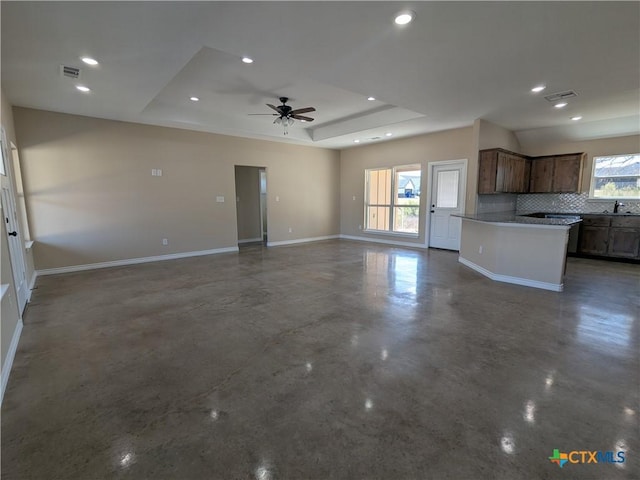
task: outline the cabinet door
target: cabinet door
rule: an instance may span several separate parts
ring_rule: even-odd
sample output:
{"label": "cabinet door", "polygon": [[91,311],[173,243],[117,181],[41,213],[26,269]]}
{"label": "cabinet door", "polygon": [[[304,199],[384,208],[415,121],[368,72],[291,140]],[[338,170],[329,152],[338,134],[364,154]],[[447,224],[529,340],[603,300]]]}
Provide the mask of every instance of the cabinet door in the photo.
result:
{"label": "cabinet door", "polygon": [[580,253],[599,255],[607,255],[607,248],[609,237],[609,227],[603,227],[583,225],[580,232],[580,237],[578,251]]}
{"label": "cabinet door", "polygon": [[554,157],[547,157],[532,160],[531,163],[530,186],[529,191],[532,193],[547,193],[552,191],[554,170]]}
{"label": "cabinet door", "polygon": [[497,155],[496,150],[480,151],[479,162],[478,187],[478,194],[489,194],[496,193]]}
{"label": "cabinet door", "polygon": [[579,192],[582,175],[582,170],[583,156],[581,155],[571,155],[554,157],[554,167],[552,191],[560,193],[565,192]]}
{"label": "cabinet door", "polygon": [[529,191],[530,180],[531,168],[531,160],[528,158],[523,158],[523,169],[524,173],[521,179],[521,188],[520,193],[528,193]]}
{"label": "cabinet door", "polygon": [[502,152],[497,152],[497,163],[495,187],[495,193],[501,193],[508,192],[510,187],[510,179],[512,175],[511,171],[512,167],[509,154]]}
{"label": "cabinet door", "polygon": [[501,184],[502,187],[500,191],[506,193],[523,193],[528,191],[528,176],[527,159],[521,156],[505,153],[498,153],[498,169],[499,175],[497,178],[496,185]]}
{"label": "cabinet door", "polygon": [[632,228],[611,228],[609,232],[608,248],[607,255],[618,257],[633,258],[638,257],[640,250],[640,230]]}

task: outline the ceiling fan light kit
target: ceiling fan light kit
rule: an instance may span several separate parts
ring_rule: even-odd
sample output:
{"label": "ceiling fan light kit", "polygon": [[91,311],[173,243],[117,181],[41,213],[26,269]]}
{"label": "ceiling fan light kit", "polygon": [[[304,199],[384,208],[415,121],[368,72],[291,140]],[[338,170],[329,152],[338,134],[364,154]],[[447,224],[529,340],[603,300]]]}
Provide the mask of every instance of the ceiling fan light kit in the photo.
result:
{"label": "ceiling fan light kit", "polygon": [[301,115],[302,113],[315,112],[315,107],[306,107],[293,110],[291,106],[287,105],[288,97],[280,97],[279,99],[282,104],[277,107],[271,104],[265,104],[277,113],[269,114],[249,114],[252,115],[272,115],[277,116],[273,123],[275,124],[282,125],[284,129],[284,135],[288,135],[288,127],[293,125],[295,118],[304,122],[310,122],[314,120],[313,118]]}

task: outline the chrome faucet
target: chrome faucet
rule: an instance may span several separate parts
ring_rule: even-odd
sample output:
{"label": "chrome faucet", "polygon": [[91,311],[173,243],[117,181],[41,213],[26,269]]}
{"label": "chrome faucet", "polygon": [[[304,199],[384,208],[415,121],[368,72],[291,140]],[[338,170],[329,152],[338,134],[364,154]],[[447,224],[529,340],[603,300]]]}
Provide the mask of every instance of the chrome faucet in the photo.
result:
{"label": "chrome faucet", "polygon": [[619,203],[618,200],[615,200],[614,206],[613,213],[618,213],[618,211],[619,207],[623,206],[624,208],[625,204]]}

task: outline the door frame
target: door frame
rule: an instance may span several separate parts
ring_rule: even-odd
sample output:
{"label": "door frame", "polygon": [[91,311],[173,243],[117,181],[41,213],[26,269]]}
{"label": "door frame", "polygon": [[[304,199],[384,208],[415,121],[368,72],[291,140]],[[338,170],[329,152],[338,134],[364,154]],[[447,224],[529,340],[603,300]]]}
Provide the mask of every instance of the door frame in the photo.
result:
{"label": "door frame", "polygon": [[459,183],[459,190],[462,194],[460,207],[462,212],[465,213],[466,204],[467,182],[468,159],[453,159],[455,160],[432,161],[427,163],[427,170],[428,174],[427,183],[426,208],[425,231],[425,239],[424,244],[426,248],[430,247],[431,213],[430,213],[432,201],[433,188],[432,187],[434,175],[434,167],[440,166],[460,164],[462,167]]}
{"label": "door frame", "polygon": [[[25,308],[29,302],[31,293],[29,281],[27,277],[27,268],[25,246],[23,233],[18,214],[18,208],[16,200],[16,189],[13,171],[13,161],[11,145],[8,143],[4,126],[0,126],[0,133],[1,137],[0,148],[5,172],[2,183],[6,182],[9,205],[5,205],[4,200],[2,203],[2,213],[10,219],[16,233],[16,248],[12,247],[12,242],[6,239],[10,259],[12,274],[12,278],[16,293],[19,315],[21,319]],[[22,271],[23,279],[23,289],[19,288],[20,278],[19,280],[20,271]],[[5,229],[9,234],[9,225],[5,222]],[[5,211],[11,207],[14,211]]]}
{"label": "door frame", "polygon": [[[267,240],[269,237],[269,224],[270,226],[269,218],[268,195],[268,168],[265,166],[261,166],[242,164],[234,164],[234,197],[236,200],[234,204],[236,211],[236,237],[238,237],[237,198],[238,198],[236,189],[237,185],[236,167],[253,168],[258,170],[258,182],[256,186],[258,190],[259,205],[260,211],[259,219],[260,223],[259,227],[260,233],[260,241],[266,246],[267,243],[264,238],[266,233]],[[266,186],[266,192],[264,200],[264,204],[266,212],[266,225],[267,231],[263,232],[264,219],[262,206],[263,202],[261,190],[261,175],[264,171]]]}

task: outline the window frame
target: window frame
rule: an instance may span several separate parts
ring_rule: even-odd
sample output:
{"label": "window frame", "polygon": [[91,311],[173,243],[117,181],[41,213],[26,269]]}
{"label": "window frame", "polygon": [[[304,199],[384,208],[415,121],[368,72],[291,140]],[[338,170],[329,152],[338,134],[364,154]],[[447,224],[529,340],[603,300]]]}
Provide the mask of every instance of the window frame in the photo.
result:
{"label": "window frame", "polygon": [[617,200],[639,200],[640,197],[622,197],[618,196],[608,197],[595,197],[595,189],[596,179],[595,175],[596,165],[596,160],[599,158],[624,157],[633,156],[640,156],[640,153],[626,153],[622,154],[598,155],[592,156],[592,161],[588,197],[589,202],[609,202]]}
{"label": "window frame", "polygon": [[[422,208],[423,182],[423,169],[421,164],[405,164],[407,165],[385,166],[365,168],[365,179],[364,210],[363,232],[373,234],[381,234],[409,238],[419,238],[421,232],[420,217],[420,212]],[[395,221],[395,209],[406,205],[396,204],[397,190],[397,181],[398,173],[404,171],[420,171],[420,199],[418,205],[414,205],[418,213],[418,232],[411,232],[394,231]],[[391,177],[390,193],[391,192],[390,204],[371,204],[369,200],[370,194],[370,173],[375,171],[390,171]],[[385,230],[374,229],[369,227],[368,207],[381,207],[389,209],[389,215],[388,219],[389,229]]]}

